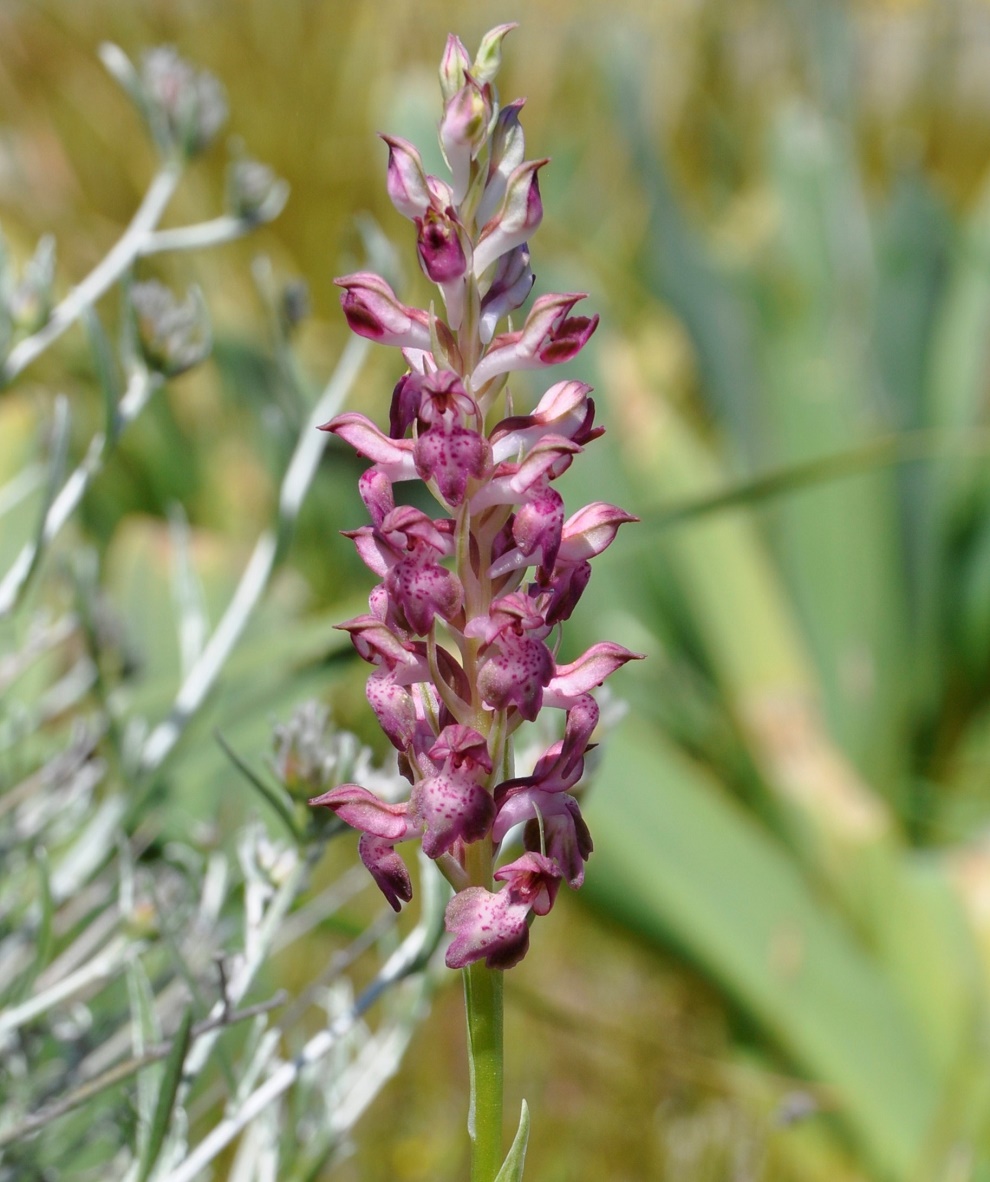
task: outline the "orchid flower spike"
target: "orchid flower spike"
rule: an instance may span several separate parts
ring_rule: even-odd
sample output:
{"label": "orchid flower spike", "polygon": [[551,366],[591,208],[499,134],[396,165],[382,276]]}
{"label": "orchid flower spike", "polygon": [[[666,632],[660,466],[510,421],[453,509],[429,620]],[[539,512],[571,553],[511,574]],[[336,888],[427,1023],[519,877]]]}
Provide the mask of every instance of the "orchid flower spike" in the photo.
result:
{"label": "orchid flower spike", "polygon": [[[544,216],[538,176],[547,159],[526,160],[520,99],[501,108],[494,82],[509,24],[487,33],[474,60],[457,36],[449,37],[441,63],[440,148],[450,176],[427,175],[420,150],[404,139],[387,134],[386,191],[399,214],[413,223],[418,264],[440,294],[429,310],[406,306],[382,277],[365,271],[339,278],[344,316],[354,333],[402,350],[408,369],[395,386],[387,430],[351,411],[324,425],[370,462],[359,486],[372,523],[346,532],[376,579],[367,614],[341,625],[372,669],[366,694],[410,784],[407,800],[383,802],[361,785],[345,784],[314,799],[361,833],[359,854],[391,906],[397,910],[412,897],[412,880],[396,845],[418,840],[456,890],[447,910],[448,966],[509,968],[527,952],[532,919],[549,913],[561,883],[578,888],[593,844],[577,797],[599,712],[592,691],[637,654],[603,641],[569,664],[557,663],[557,633],[575,609],[597,558],[635,516],[601,501],[567,513],[555,482],[600,434],[589,386],[572,379],[556,381],[528,413],[506,403],[512,373],[566,364],[584,348],[598,325],[598,316],[572,314],[583,293],[542,294],[513,328],[505,319],[526,304],[534,284],[529,242]],[[563,712],[558,735],[528,776],[515,777],[512,750],[516,734],[547,710]],[[396,501],[394,484],[412,480],[424,483],[437,504],[433,514]],[[503,845],[520,833],[523,850],[500,860]]]}

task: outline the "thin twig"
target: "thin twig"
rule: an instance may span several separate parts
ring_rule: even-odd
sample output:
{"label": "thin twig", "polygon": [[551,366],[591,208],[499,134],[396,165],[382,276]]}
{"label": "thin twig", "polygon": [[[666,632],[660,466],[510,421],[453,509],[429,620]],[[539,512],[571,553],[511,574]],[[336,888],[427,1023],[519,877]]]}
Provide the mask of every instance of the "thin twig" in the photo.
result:
{"label": "thin twig", "polygon": [[[166,1058],[172,1049],[172,1043],[167,1041],[150,1048],[142,1055],[115,1065],[94,1078],[87,1081],[59,1100],[47,1105],[29,1116],[16,1126],[0,1133],[0,1149],[37,1132],[49,1123],[81,1105],[94,1096],[129,1078],[144,1068]],[[280,991],[271,998],[238,1011],[228,1011],[218,1016],[205,1019],[194,1026],[191,1035],[192,1042],[220,1028],[225,1028],[268,1012],[283,1005],[288,997],[285,991]]]}
{"label": "thin twig", "polygon": [[175,191],[181,175],[181,168],[177,162],[170,162],[161,168],[152,181],[138,209],[120,239],[101,261],[55,308],[42,328],[16,345],[0,369],[0,387],[8,384],[53,343],[131,267],[163,214]]}
{"label": "thin twig", "polygon": [[312,1037],[292,1060],[282,1064],[244,1100],[238,1109],[221,1120],[178,1166],[162,1178],[160,1182],[193,1182],[201,1170],[231,1143],[250,1121],[287,1091],[306,1070],[331,1052],[386,990],[414,972],[430,954],[437,942],[436,915],[442,913],[442,880],[438,874],[427,874],[422,882],[423,912],[417,925],[389,958],[377,976],[348,1009],[326,1028]]}
{"label": "thin twig", "polygon": [[142,369],[134,372],[116,410],[113,434],[98,433],[93,437],[82,461],[66,480],[48,508],[36,539],[26,542],[0,583],[0,618],[16,606],[21,593],[45,548],[54,540],[75,510],[95,477],[100,473],[108,456],[124,428],[137,418],[161,383],[161,377]]}
{"label": "thin twig", "polygon": [[295,521],[304,498],[315,474],[327,440],[316,428],[338,411],[356,377],[364,358],[367,342],[354,336],[348,344],[332,376],[303,427],[280,488],[278,521],[274,530],[267,530],[259,537],[239,583],[222,618],[180,687],[168,717],[153,730],[146,740],[140,758],[140,771],[149,772],[159,767],[178,741],[189,722],[202,705],[241,635],[269,580],[282,546]]}

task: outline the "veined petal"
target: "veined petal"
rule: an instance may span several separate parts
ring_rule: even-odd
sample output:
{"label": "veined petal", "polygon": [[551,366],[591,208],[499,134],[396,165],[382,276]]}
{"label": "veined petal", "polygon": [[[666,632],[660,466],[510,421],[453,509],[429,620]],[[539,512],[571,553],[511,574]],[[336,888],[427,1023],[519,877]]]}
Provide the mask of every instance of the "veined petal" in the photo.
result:
{"label": "veined petal", "polygon": [[525,162],[514,169],[508,179],[504,196],[498,212],[484,225],[475,246],[473,261],[474,274],[477,279],[502,255],[527,241],[538,227],[542,219],[542,205],[538,181],[538,171],[550,161],[545,158],[540,160]]}
{"label": "veined petal", "polygon": [[337,416],[319,429],[336,434],[348,443],[361,455],[378,464],[390,481],[415,479],[414,445],[412,439],[394,439],[382,432],[378,426],[365,416],[357,412],[349,411]]}
{"label": "veined petal", "polygon": [[541,296],[535,301],[522,330],[502,334],[494,338],[485,355],[476,366],[471,378],[472,389],[477,390],[493,378],[507,372],[544,367],[568,361],[580,351],[597,327],[599,317],[569,317],[570,311],[579,300],[585,298],[584,293],[560,293]]}
{"label": "veined petal", "polygon": [[603,552],[613,541],[621,525],[640,520],[635,516],[628,513],[616,506],[602,502],[594,502],[577,511],[563,525],[560,553],[561,559],[567,562],[578,562],[585,561]]}
{"label": "veined petal", "polygon": [[599,642],[591,647],[575,661],[558,667],[547,687],[547,693],[555,705],[573,701],[596,686],[601,684],[613,673],[628,661],[644,659],[644,655],[633,652],[614,642]]}
{"label": "veined petal", "polygon": [[396,610],[397,622],[420,637],[429,633],[436,615],[448,620],[456,615],[463,603],[463,587],[455,574],[436,563],[409,558],[396,563],[387,574],[385,583],[390,599]]}
{"label": "veined petal", "polygon": [[430,203],[431,196],[421,158],[416,147],[404,138],[382,134],[380,138],[388,145],[389,153],[387,172],[387,193],[398,212],[412,221],[424,215]]}
{"label": "veined petal", "polygon": [[469,479],[480,479],[488,469],[490,460],[490,446],[486,437],[478,432],[459,426],[447,429],[444,424],[439,424],[419,435],[415,442],[414,459],[417,471],[423,480],[434,480],[444,501],[450,506],[458,506],[463,502]]}
{"label": "veined petal", "polygon": [[534,721],[542,705],[544,689],[553,675],[553,656],[543,641],[528,637],[519,637],[510,641],[502,637],[493,645],[481,667],[478,679],[478,688],[485,703],[497,710],[515,707],[526,721]]}
{"label": "veined petal", "polygon": [[408,815],[409,809],[406,803],[397,804],[383,801],[367,789],[355,784],[344,784],[309,800],[310,805],[328,807],[345,822],[352,827],[390,841],[399,841],[408,836],[413,828]]}
{"label": "veined petal", "polygon": [[429,318],[425,311],[409,307],[401,303],[388,283],[375,273],[360,272],[335,279],[335,284],[345,289],[340,302],[350,328],[357,334],[378,342],[395,346],[428,350],[431,346]]}

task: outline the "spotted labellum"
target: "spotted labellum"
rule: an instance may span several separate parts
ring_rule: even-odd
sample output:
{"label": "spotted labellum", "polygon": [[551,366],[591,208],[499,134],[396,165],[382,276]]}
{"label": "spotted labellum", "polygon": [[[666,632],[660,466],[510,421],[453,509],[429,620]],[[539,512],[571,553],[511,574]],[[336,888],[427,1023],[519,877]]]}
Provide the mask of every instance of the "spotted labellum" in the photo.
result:
{"label": "spotted labellum", "polygon": [[[494,81],[508,24],[487,33],[473,62],[458,37],[449,37],[439,71],[444,103],[438,138],[450,177],[428,175],[415,145],[388,134],[387,192],[397,211],[414,225],[419,266],[440,294],[429,310],[406,306],[382,277],[364,271],[339,278],[344,316],[354,333],[401,350],[406,369],[394,388],[387,430],[357,412],[343,413],[325,425],[371,463],[359,482],[370,523],[347,533],[378,582],[370,594],[368,612],[343,624],[358,652],[372,667],[366,694],[411,786],[405,802],[387,801],[358,784],[344,784],[314,799],[361,833],[358,853],[394,909],[412,898],[412,880],[397,845],[417,839],[455,889],[446,913],[448,966],[459,969],[482,959],[491,968],[510,968],[527,952],[531,920],[550,911],[561,883],[579,888],[593,844],[576,796],[599,713],[592,690],[637,654],[603,641],[566,665],[556,660],[561,630],[588,583],[592,562],[634,516],[598,501],[568,515],[555,482],[599,435],[590,386],[569,378],[552,383],[529,413],[518,413],[508,385],[513,372],[555,367],[576,357],[595,331],[599,318],[575,313],[584,293],[543,294],[523,313],[534,284],[529,243],[543,216],[538,174],[548,161],[525,159],[520,100],[500,108]],[[546,710],[559,712],[558,735],[527,776],[514,776],[513,737]],[[396,487],[409,480],[426,484],[438,507],[434,517],[404,502]],[[502,847],[512,842],[514,857],[500,865]]]}

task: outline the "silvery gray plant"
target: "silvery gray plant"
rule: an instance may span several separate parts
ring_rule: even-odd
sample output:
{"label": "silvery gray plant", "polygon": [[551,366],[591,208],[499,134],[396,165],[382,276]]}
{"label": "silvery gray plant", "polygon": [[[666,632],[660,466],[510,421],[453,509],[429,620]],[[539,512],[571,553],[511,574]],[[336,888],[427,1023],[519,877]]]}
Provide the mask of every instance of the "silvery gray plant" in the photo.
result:
{"label": "silvery gray plant", "polygon": [[[127,687],[144,637],[127,637],[92,560],[65,536],[94,481],[114,463],[118,443],[171,379],[203,361],[212,346],[205,298],[196,287],[178,296],[142,271],[149,256],[223,246],[278,215],[288,188],[264,165],[240,156],[229,165],[226,212],[201,222],[163,229],[160,223],[189,166],[216,140],[228,113],[221,84],[167,47],[151,50],[136,65],[116,46],[103,47],[103,61],[137,106],[157,150],[158,166],[131,221],[105,257],[59,299],[55,238],[47,235],[22,265],[0,244],[0,401],[73,326],[85,327],[105,404],[104,425],[79,447],[76,409],[65,395],[53,396],[36,457],[0,484],[0,618],[0,1181],[48,1177],[139,1182],[203,1178],[232,1143],[238,1143],[226,1177],[239,1181],[303,1178],[346,1149],[349,1129],[397,1065],[431,984],[425,967],[440,938],[444,899],[427,888],[419,922],[400,939],[388,909],[323,966],[303,995],[290,999],[271,985],[270,961],[368,888],[358,871],[314,889],[310,872],[334,829],[305,808],[304,799],[357,776],[386,797],[395,778],[315,703],[280,722],[268,763],[257,767],[230,748],[230,772],[244,787],[243,821],[227,843],[206,825],[178,835],[160,832],[154,805],[166,761],[181,776],[183,739],[227,670],[264,596],[317,469],[327,439],[315,427],[339,411],[361,365],[366,343],[352,341],[323,390],[311,392],[290,354],[289,335],[306,302],[297,283],[279,291],[264,262],[255,273],[270,313],[276,358],[297,381],[300,426],[282,473],[271,521],[259,535],[227,606],[212,625],[204,610],[184,514],[173,513],[174,618],[182,669],[164,704],[141,708]],[[121,291],[120,349],[111,348],[105,294]],[[371,985],[356,994],[346,974],[358,958],[372,959]],[[266,825],[251,819],[251,787],[259,792]],[[313,1008],[324,1017],[313,1036]]]}

